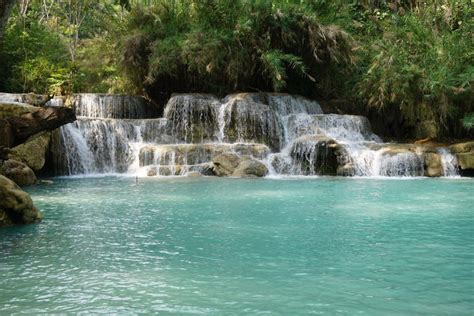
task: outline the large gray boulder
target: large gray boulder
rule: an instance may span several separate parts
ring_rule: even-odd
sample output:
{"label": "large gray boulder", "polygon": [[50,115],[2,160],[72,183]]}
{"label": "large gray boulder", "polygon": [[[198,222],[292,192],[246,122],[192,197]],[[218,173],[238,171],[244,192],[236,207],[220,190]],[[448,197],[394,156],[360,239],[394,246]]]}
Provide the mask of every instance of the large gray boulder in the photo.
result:
{"label": "large gray boulder", "polygon": [[42,214],[33,204],[32,200],[29,195],[25,192],[16,184],[12,180],[0,175],[0,227],[10,226],[17,224],[26,224],[38,222],[42,219]]}
{"label": "large gray boulder", "polygon": [[5,176],[14,181],[17,185],[22,186],[35,184],[38,181],[32,169],[25,164],[21,162],[11,159],[10,159],[3,162],[3,172]]}

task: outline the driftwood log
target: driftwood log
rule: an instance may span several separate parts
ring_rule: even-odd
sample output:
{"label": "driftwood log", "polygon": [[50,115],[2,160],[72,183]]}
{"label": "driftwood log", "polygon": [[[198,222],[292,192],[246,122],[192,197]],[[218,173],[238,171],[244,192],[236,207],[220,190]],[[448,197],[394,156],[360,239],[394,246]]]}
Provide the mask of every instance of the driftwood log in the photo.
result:
{"label": "driftwood log", "polygon": [[24,143],[29,137],[43,131],[51,131],[61,126],[75,121],[76,117],[74,112],[72,109],[64,107],[59,107],[45,106],[34,112],[25,114],[20,116],[5,118],[7,119],[0,119],[0,159],[4,159],[8,154],[8,149]]}

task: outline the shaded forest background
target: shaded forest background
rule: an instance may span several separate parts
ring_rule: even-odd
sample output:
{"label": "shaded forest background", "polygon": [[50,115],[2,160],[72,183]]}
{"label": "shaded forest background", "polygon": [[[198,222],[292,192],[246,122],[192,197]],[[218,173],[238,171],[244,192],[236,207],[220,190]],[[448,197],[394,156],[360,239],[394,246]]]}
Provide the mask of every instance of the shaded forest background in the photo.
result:
{"label": "shaded forest background", "polygon": [[442,137],[472,137],[474,122],[473,92],[474,70],[474,23],[473,0],[437,0],[429,1],[405,0],[177,0],[19,0],[13,8],[0,45],[0,92],[30,92],[63,95],[80,92],[121,93],[143,95],[157,102],[163,102],[173,92],[208,92],[220,95],[237,91],[272,91],[299,94],[319,100],[332,111],[368,115],[379,133],[401,138]]}

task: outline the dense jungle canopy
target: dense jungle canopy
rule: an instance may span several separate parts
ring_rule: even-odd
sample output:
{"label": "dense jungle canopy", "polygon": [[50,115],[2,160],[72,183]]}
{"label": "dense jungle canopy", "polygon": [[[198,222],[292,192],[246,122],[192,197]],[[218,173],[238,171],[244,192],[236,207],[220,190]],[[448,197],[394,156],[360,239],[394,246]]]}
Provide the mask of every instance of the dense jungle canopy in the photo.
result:
{"label": "dense jungle canopy", "polygon": [[[0,50],[0,92],[29,92],[65,95],[77,92],[123,93],[144,95],[158,102],[175,92],[205,92],[223,94],[236,91],[272,91],[293,93],[341,104],[342,111],[362,114],[377,113],[378,117],[395,117],[406,130],[415,129],[421,118],[434,123],[437,136],[464,137],[471,133],[474,122],[473,93],[474,69],[474,25],[473,2],[468,0],[235,0],[21,0],[1,2],[14,4],[4,30]],[[0,29],[6,20],[0,9]]]}

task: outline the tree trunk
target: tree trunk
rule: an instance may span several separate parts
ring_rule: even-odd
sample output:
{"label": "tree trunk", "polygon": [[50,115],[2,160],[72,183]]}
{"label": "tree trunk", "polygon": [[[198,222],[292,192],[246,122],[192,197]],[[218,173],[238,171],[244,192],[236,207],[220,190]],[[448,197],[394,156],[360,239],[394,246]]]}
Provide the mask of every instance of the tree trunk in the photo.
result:
{"label": "tree trunk", "polygon": [[17,1],[18,0],[0,0],[0,40],[2,39],[5,27],[6,27],[8,20],[9,17],[14,5]]}

